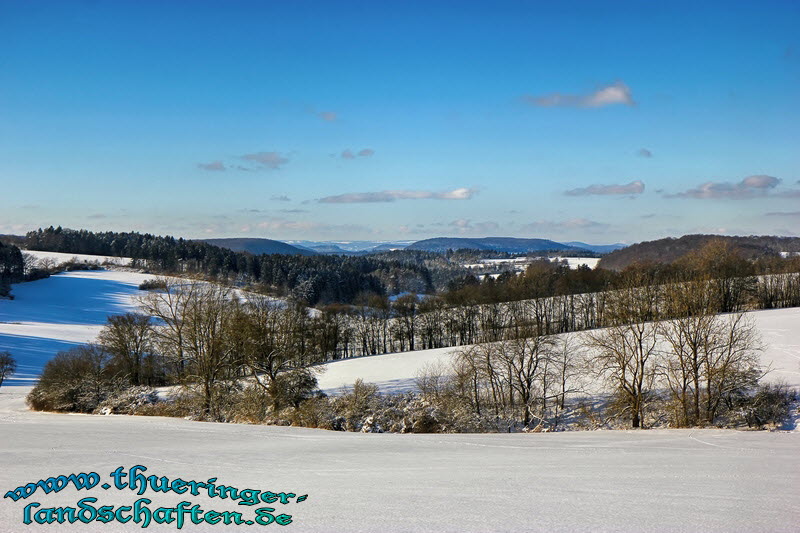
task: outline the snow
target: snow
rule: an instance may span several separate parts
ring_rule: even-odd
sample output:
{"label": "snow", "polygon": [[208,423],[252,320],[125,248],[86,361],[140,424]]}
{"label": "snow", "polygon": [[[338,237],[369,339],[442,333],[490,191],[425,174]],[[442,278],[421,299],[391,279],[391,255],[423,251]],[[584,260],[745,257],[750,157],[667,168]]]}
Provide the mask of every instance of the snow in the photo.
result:
{"label": "snow", "polygon": [[[0,485],[2,492],[55,475],[96,471],[108,482],[112,469],[143,464],[150,474],[190,480],[218,479],[218,484],[310,495],[305,503],[273,506],[293,516],[293,530],[306,532],[441,531],[447,532],[558,531],[796,531],[800,507],[800,432],[752,432],[721,430],[596,431],[537,434],[419,435],[341,433],[301,428],[220,424],[155,417],[65,415],[29,412],[23,402],[30,386],[0,387]],[[57,351],[93,338],[108,314],[131,311],[138,284],[152,276],[128,272],[94,271],[68,273],[13,287],[15,301],[0,300],[0,350],[9,349],[19,358],[23,384]],[[416,375],[429,363],[446,361],[457,347],[359,358],[331,363],[319,378],[321,387],[332,392],[360,377],[390,392],[413,388]],[[774,367],[768,379],[800,387],[800,308],[751,313],[768,347],[763,359]],[[77,492],[72,486],[58,493],[38,494],[25,501],[0,500],[0,531],[11,533],[41,529],[21,522],[25,505],[35,500],[45,507],[75,505],[80,498],[97,497],[98,505],[131,505],[138,496],[129,491],[95,489]],[[235,511],[254,517],[254,509],[217,498],[147,492],[154,506],[172,506],[184,499],[205,509]],[[51,531],[109,532],[142,530],[136,523],[49,525]],[[188,526],[190,531],[213,532],[235,529],[221,525]],[[174,531],[176,526],[151,524],[149,530]]]}
{"label": "snow", "polygon": [[460,348],[442,348],[438,349],[423,350],[353,358],[321,365],[323,372],[317,376],[319,388],[328,394],[334,394],[338,392],[344,387],[352,386],[355,380],[360,377],[365,382],[377,384],[381,392],[388,393],[412,391],[416,389],[415,379],[423,369],[432,365],[449,365],[453,353]]}
{"label": "snow", "polygon": [[[640,532],[661,531],[796,531],[800,507],[797,488],[800,483],[800,433],[711,430],[598,431],[539,434],[419,435],[342,433],[300,428],[205,423],[155,417],[61,415],[25,411],[22,400],[26,387],[0,388],[0,486],[4,491],[54,475],[96,471],[108,482],[110,472],[119,466],[145,465],[149,474],[194,481],[218,477],[217,484],[310,495],[305,503],[273,506],[293,516],[292,531],[405,532],[579,531]],[[47,529],[22,523],[23,507],[34,500],[44,507],[75,505],[80,498],[97,497],[99,505],[131,505],[139,496],[127,489],[77,491],[72,486],[58,493],[38,493],[27,500],[0,502],[0,523],[5,533]],[[173,506],[182,499],[208,509],[244,512],[246,518],[254,515],[253,508],[201,494],[197,496],[146,492],[154,507]],[[51,525],[49,531],[109,532],[142,530],[132,523]],[[188,526],[189,531],[213,532],[238,529],[219,525]],[[175,525],[151,525],[148,530],[175,531]]]}
{"label": "snow", "polygon": [[113,264],[119,266],[129,266],[132,260],[131,258],[82,254],[75,254],[27,250],[22,250],[23,254],[27,254],[32,256],[38,260],[48,260],[52,261],[56,264],[60,264],[71,261],[87,263],[94,263],[96,262],[100,264],[107,263]]}
{"label": "snow", "polygon": [[[318,378],[319,386],[327,393],[335,393],[343,387],[352,385],[356,378],[378,385],[382,392],[407,392],[415,389],[415,379],[423,369],[431,365],[448,364],[453,354],[463,347],[453,347],[356,358],[333,362],[322,366],[326,369]],[[762,364],[770,369],[764,380],[771,383],[784,383],[794,388],[800,388],[800,308],[758,311],[749,313],[761,334],[765,350],[762,354]],[[566,335],[580,336],[582,332],[574,332]]]}
{"label": "snow", "polygon": [[5,382],[10,385],[28,384],[35,380],[45,363],[57,353],[71,348],[79,344],[93,341],[110,315],[121,314],[135,310],[134,296],[141,294],[137,286],[147,279],[152,279],[154,275],[131,272],[99,270],[66,272],[33,282],[16,284],[12,287],[13,300],[0,299],[0,351],[10,351],[18,360],[18,372]]}
{"label": "snow", "polygon": [[[474,263],[462,264],[462,267],[470,269],[478,269],[501,268],[515,272],[524,272],[530,264],[536,261],[542,260],[542,258],[519,257],[504,259],[481,259]],[[585,265],[592,269],[596,267],[600,260],[599,258],[575,257],[563,257],[562,256],[546,258],[552,262],[557,262],[565,260],[569,269],[576,269],[583,265]],[[497,273],[491,276],[496,279],[500,274]],[[478,276],[482,280],[484,276]]]}
{"label": "snow", "polygon": [[599,258],[577,257],[555,257],[551,260],[556,261],[566,260],[569,268],[572,269],[576,269],[582,265],[588,266],[591,269],[595,269],[600,260]]}

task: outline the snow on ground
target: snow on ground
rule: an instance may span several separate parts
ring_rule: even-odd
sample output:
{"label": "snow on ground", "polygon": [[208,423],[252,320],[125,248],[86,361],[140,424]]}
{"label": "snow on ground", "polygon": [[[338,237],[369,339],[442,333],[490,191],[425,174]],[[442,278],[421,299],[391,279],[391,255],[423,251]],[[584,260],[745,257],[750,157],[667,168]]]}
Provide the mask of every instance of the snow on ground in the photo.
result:
{"label": "snow on ground", "polygon": [[66,272],[33,282],[16,284],[12,287],[13,300],[0,299],[0,351],[10,351],[18,360],[18,372],[8,380],[7,384],[26,384],[35,380],[45,363],[60,351],[94,340],[109,315],[120,314],[135,310],[134,296],[139,294],[138,285],[154,276],[132,272],[99,270]]}
{"label": "snow on ground", "polygon": [[39,261],[44,260],[48,260],[58,264],[73,261],[87,263],[97,263],[102,264],[107,263],[122,266],[129,266],[132,260],[131,258],[107,256],[80,254],[74,254],[53,252],[26,250],[22,250],[23,254],[27,254],[32,256]]}
{"label": "snow on ground", "polygon": [[[365,381],[377,384],[382,392],[403,392],[415,389],[415,379],[423,369],[431,365],[448,364],[453,355],[461,347],[454,347],[356,358],[329,363],[322,366],[326,369],[318,378],[320,386],[326,393],[336,393],[344,386],[351,386],[357,377]],[[762,355],[762,364],[771,369],[764,379],[769,382],[776,383],[781,382],[796,388],[800,388],[800,308],[759,311],[750,313],[762,336],[762,341],[767,348]],[[567,334],[580,336],[581,332]]]}
{"label": "snow on ground", "polygon": [[323,372],[317,376],[319,388],[328,394],[334,394],[340,391],[342,387],[352,386],[355,380],[360,377],[365,382],[377,384],[381,392],[390,393],[411,391],[416,388],[415,379],[422,370],[431,365],[449,365],[453,353],[460,348],[442,348],[438,349],[423,350],[353,358],[321,365]]}
{"label": "snow on ground", "polygon": [[[471,269],[483,269],[491,267],[507,267],[514,271],[521,272],[525,270],[532,262],[541,260],[541,258],[521,257],[506,259],[480,259],[477,263],[462,264],[463,267]],[[581,265],[585,265],[594,270],[600,260],[599,258],[576,257],[563,257],[559,256],[547,258],[552,262],[566,261],[569,268],[576,269]]]}
{"label": "snow on ground", "polygon": [[555,257],[551,260],[556,261],[566,260],[569,268],[572,269],[576,269],[582,265],[585,265],[592,269],[596,267],[600,260],[599,258],[575,257]]}
{"label": "snow on ground", "polygon": [[[468,532],[575,531],[646,532],[797,531],[800,501],[796,487],[800,486],[800,433],[705,430],[602,431],[531,434],[414,435],[345,433],[299,428],[206,423],[155,417],[63,415],[25,411],[22,399],[27,387],[0,388],[0,487],[3,493],[21,485],[61,474],[97,471],[103,483],[112,482],[109,473],[118,467],[146,466],[146,474],[201,481],[217,478],[217,483],[236,487],[309,494],[306,502],[268,505],[294,517],[289,532]],[[0,499],[0,530],[10,533],[35,531],[98,532],[142,531],[138,523],[23,525],[23,508],[33,501],[44,507],[73,506],[82,498],[95,497],[99,505],[130,505],[140,496],[127,489],[77,491],[71,486],[58,493],[37,493],[26,500]],[[242,512],[246,520],[255,516],[254,508],[206,495],[145,492],[151,507],[171,507],[184,500],[208,510]],[[188,525],[183,530],[206,532],[242,530],[234,526]],[[149,531],[176,531],[175,525],[150,524]]]}
{"label": "snow on ground", "polygon": [[[0,387],[0,492],[55,475],[95,471],[110,483],[109,473],[118,467],[147,466],[147,474],[202,481],[215,477],[221,485],[310,495],[303,504],[269,505],[293,516],[292,532],[522,531],[743,531],[796,531],[800,507],[800,432],[751,432],[720,430],[597,431],[538,434],[420,435],[340,433],[298,428],[206,423],[155,417],[65,415],[29,412],[23,401],[30,387]],[[12,349],[29,376],[58,350],[93,338],[107,314],[129,311],[137,285],[150,276],[135,273],[98,271],[69,273],[14,287],[15,301],[0,301],[0,350]],[[359,358],[329,364],[319,383],[330,391],[361,378],[378,383],[384,390],[404,390],[427,363],[448,359],[451,348]],[[23,525],[23,508],[33,501],[44,507],[75,505],[80,498],[98,497],[97,505],[131,505],[139,496],[126,489],[77,491],[72,486],[58,493],[39,493],[26,500],[0,499],[0,529],[4,532],[41,531],[96,532],[141,531],[139,524]],[[800,308],[752,313],[769,347],[764,357],[775,369],[769,378],[800,386]],[[247,519],[255,516],[254,508],[203,495],[146,492],[154,508],[188,501],[207,510],[242,512]],[[219,524],[185,527],[191,531],[223,531],[239,529]],[[150,525],[149,530],[175,531],[175,525]]]}

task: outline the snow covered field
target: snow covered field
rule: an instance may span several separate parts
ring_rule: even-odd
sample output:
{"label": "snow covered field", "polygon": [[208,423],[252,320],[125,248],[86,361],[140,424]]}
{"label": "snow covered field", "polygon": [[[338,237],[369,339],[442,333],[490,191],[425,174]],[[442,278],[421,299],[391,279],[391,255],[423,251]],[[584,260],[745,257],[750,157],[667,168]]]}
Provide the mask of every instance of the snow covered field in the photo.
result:
{"label": "snow covered field", "polygon": [[[221,485],[309,495],[307,502],[272,506],[293,516],[292,530],[305,532],[452,531],[796,531],[800,508],[800,432],[751,432],[711,430],[597,431],[537,434],[437,435],[357,434],[297,428],[219,424],[153,417],[65,415],[29,412],[23,403],[29,386],[0,387],[0,486],[2,492],[55,475],[96,471],[107,481],[116,467],[147,466],[147,474],[203,481],[215,476]],[[0,349],[14,352],[22,367],[16,383],[24,385],[56,351],[93,339],[108,314],[130,311],[138,284],[152,276],[124,271],[72,272],[13,287],[15,301],[0,300]],[[359,358],[329,364],[319,379],[322,388],[332,392],[360,377],[386,391],[408,390],[421,369],[432,362],[449,360],[452,348]],[[0,499],[0,531],[140,531],[139,524],[23,525],[23,507],[37,501],[43,507],[74,505],[81,498],[96,497],[99,505],[131,505],[139,496],[130,491],[96,489],[79,492],[71,486],[56,494],[39,493],[26,500]],[[763,360],[774,368],[768,379],[800,385],[800,308],[752,313],[768,347]],[[203,495],[194,496],[146,492],[154,507],[173,506],[184,499],[207,510],[236,511],[253,518],[255,508]],[[224,531],[236,527],[217,524],[184,528],[191,531]],[[151,530],[175,530],[175,525],[150,525]]]}
{"label": "snow covered field", "polygon": [[73,261],[77,262],[92,263],[97,263],[102,264],[107,263],[120,266],[129,266],[132,260],[130,258],[109,256],[104,256],[81,254],[74,254],[54,252],[23,250],[23,254],[31,255],[36,259],[40,261],[47,260],[57,264]]}
{"label": "snow covered field", "polygon": [[[0,388],[0,486],[3,492],[54,475],[96,471],[108,482],[108,474],[119,466],[145,465],[148,474],[203,481],[215,476],[220,484],[309,495],[306,502],[272,506],[294,517],[290,532],[386,532],[441,531],[451,532],[592,531],[644,532],[651,531],[763,531],[796,532],[800,507],[800,433],[690,430],[608,431],[535,434],[424,435],[338,433],[312,429],[207,423],[152,417],[64,415],[28,412],[22,404],[26,387]],[[5,532],[42,531],[104,532],[142,530],[135,524],[22,525],[24,506],[34,500],[44,507],[75,505],[80,498],[97,497],[99,505],[131,505],[139,496],[127,489],[104,491],[100,488],[77,492],[72,486],[55,495],[38,493],[25,501],[0,500],[0,529]],[[184,499],[207,510],[242,512],[247,519],[253,516],[255,508],[201,495],[148,493],[143,495],[153,501],[152,507],[173,506]],[[235,526],[188,526],[189,531],[229,531]],[[148,530],[175,531],[175,525],[152,525]]]}
{"label": "snow covered field", "polygon": [[[471,269],[478,269],[506,267],[514,271],[521,272],[525,271],[528,265],[535,261],[539,260],[538,258],[520,257],[509,259],[480,259],[477,263],[463,264],[463,267]],[[599,258],[575,257],[560,257],[553,257],[548,259],[552,262],[558,262],[565,260],[569,268],[576,269],[581,265],[585,265],[592,269],[595,268],[600,260]]]}
{"label": "snow covered field", "polygon": [[[354,379],[360,377],[366,382],[377,383],[383,392],[401,392],[415,389],[415,379],[426,366],[449,363],[454,352],[461,348],[455,347],[355,358],[323,365],[326,371],[317,377],[321,388],[329,392],[334,392],[344,385],[352,385]],[[761,333],[766,349],[762,356],[762,364],[772,369],[764,379],[774,383],[781,382],[800,389],[800,308],[759,311],[750,313]],[[580,331],[567,335],[581,335]]]}
{"label": "snow covered field", "polygon": [[126,313],[135,309],[133,297],[140,293],[137,286],[154,275],[130,272],[99,270],[67,272],[42,280],[14,285],[12,291],[15,300],[0,300],[0,351],[10,351],[18,360],[18,373],[8,380],[8,384],[27,384],[34,380],[45,363],[58,352],[94,340],[109,315]]}

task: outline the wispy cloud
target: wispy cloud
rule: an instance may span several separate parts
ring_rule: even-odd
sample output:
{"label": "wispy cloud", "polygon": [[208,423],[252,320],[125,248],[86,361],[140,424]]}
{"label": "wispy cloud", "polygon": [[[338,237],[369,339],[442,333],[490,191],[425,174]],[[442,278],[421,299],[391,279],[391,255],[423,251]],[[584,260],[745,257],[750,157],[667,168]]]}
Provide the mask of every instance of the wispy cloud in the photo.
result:
{"label": "wispy cloud", "polygon": [[568,196],[610,195],[631,195],[642,194],[645,189],[645,185],[640,179],[626,184],[617,184],[603,185],[597,184],[582,188],[578,188],[565,191],[564,194]]}
{"label": "wispy cloud", "polygon": [[209,171],[225,171],[226,169],[225,165],[220,161],[215,161],[208,163],[198,163],[196,167]]}
{"label": "wispy cloud", "polygon": [[366,226],[355,224],[329,224],[310,221],[301,221],[289,220],[281,218],[271,218],[254,224],[258,229],[274,232],[281,232],[289,234],[300,232],[304,235],[307,232],[311,231],[328,234],[345,235],[351,235],[359,233],[375,233],[375,230]]}
{"label": "wispy cloud", "polygon": [[283,156],[279,152],[259,152],[242,155],[241,159],[258,164],[262,167],[274,170],[279,168],[289,162],[289,159]]}
{"label": "wispy cloud", "polygon": [[496,221],[473,222],[468,219],[457,219],[448,224],[451,228],[455,228],[458,233],[465,234],[484,234],[498,230],[500,226]]}
{"label": "wispy cloud", "polygon": [[[717,182],[709,181],[689,190],[673,194],[666,194],[665,198],[721,199],[749,199],[767,196],[772,190],[780,184],[781,180],[775,177],[766,175],[749,176],[738,182]],[[786,191],[784,195],[791,196],[797,191]]]}
{"label": "wispy cloud", "polygon": [[470,199],[475,195],[477,191],[471,188],[459,188],[447,191],[402,190],[389,190],[376,192],[350,193],[325,197],[318,200],[321,203],[335,203],[333,204],[393,202],[397,200],[411,200],[426,199],[449,200],[466,200]]}
{"label": "wispy cloud", "polygon": [[287,202],[291,201],[291,200],[288,196],[284,195],[275,195],[270,198],[270,200],[274,201]]}
{"label": "wispy cloud", "polygon": [[373,149],[366,148],[354,153],[351,149],[346,149],[341,152],[341,157],[344,159],[354,159],[357,157],[371,157],[375,153]]}
{"label": "wispy cloud", "polygon": [[322,120],[328,122],[332,122],[337,120],[338,116],[336,112],[326,111],[322,111],[324,112],[320,112],[316,113],[316,116]]}
{"label": "wispy cloud", "polygon": [[592,232],[601,232],[611,227],[607,224],[583,218],[573,218],[562,221],[539,220],[522,226],[523,231],[531,233],[540,233],[545,232],[562,233],[567,231],[576,230]]}
{"label": "wispy cloud", "polygon": [[618,105],[636,106],[630,88],[621,81],[609,85],[603,86],[588,94],[576,94],[554,93],[540,96],[526,95],[522,98],[529,104],[540,107],[566,107],[595,108]]}
{"label": "wispy cloud", "polygon": [[789,211],[787,212],[769,212],[765,214],[765,216],[776,217],[800,217],[800,211]]}
{"label": "wispy cloud", "polygon": [[644,148],[640,148],[636,153],[639,157],[646,158],[652,158],[653,156],[653,152],[648,149]]}

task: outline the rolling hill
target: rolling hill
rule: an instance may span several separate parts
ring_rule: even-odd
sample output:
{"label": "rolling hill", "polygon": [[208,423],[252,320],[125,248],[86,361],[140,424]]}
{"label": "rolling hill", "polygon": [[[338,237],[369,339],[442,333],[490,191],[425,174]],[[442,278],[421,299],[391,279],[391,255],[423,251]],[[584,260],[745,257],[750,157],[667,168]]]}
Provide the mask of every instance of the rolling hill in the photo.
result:
{"label": "rolling hill", "polygon": [[410,245],[405,249],[435,252],[444,252],[450,249],[467,249],[519,253],[550,251],[586,252],[588,250],[545,239],[530,239],[503,237],[469,238],[439,237],[418,241]]}
{"label": "rolling hill", "polygon": [[318,253],[307,248],[292,245],[279,241],[262,238],[221,238],[217,239],[204,239],[203,242],[216,246],[238,252],[248,252],[255,255],[266,254],[303,255],[307,256],[316,254]]}
{"label": "rolling hill", "polygon": [[760,236],[728,236],[695,234],[683,236],[679,238],[666,238],[638,243],[610,253],[601,259],[598,267],[614,270],[621,270],[637,262],[671,263],[715,240],[721,240],[730,244],[742,257],[755,258],[779,255],[783,252],[800,252],[800,238],[794,237]]}

